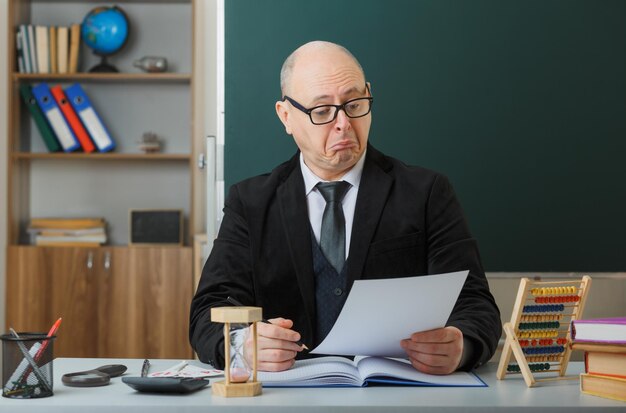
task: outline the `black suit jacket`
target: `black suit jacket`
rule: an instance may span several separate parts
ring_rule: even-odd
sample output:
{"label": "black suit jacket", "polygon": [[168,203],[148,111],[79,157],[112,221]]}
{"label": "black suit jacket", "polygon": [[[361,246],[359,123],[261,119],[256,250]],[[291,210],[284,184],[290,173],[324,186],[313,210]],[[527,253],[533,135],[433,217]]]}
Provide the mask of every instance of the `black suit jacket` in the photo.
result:
{"label": "black suit jacket", "polygon": [[[316,317],[315,280],[312,263],[312,240],[303,179],[297,155],[268,174],[255,177],[233,185],[225,203],[223,221],[206,264],[191,306],[190,325],[190,340],[201,361],[223,367],[223,325],[210,323],[210,308],[229,305],[225,300],[230,295],[244,304],[262,307],[264,318],[284,317],[292,320],[304,343],[313,349],[319,342],[315,334]],[[358,193],[347,265],[347,287],[351,287],[354,280],[435,274],[469,269],[470,273],[447,324],[458,327],[472,344],[473,351],[466,366],[470,368],[487,361],[495,350],[501,331],[499,312],[489,289],[480,260],[476,241],[471,237],[460,206],[449,182],[444,176],[424,168],[408,166],[397,160],[386,156],[369,145]]]}

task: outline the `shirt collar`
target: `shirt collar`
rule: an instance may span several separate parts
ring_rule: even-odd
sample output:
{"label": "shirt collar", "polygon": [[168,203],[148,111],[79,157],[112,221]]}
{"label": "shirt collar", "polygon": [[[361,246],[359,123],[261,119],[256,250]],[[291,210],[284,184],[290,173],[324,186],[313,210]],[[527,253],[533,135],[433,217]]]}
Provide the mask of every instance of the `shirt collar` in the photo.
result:
{"label": "shirt collar", "polygon": [[[305,163],[303,157],[302,153],[300,153],[299,159],[305,187],[305,195],[308,195],[315,187],[320,182],[328,182],[315,175]],[[365,150],[361,157],[357,162],[340,180],[343,180],[349,183],[354,187],[358,189],[364,165],[366,152]]]}

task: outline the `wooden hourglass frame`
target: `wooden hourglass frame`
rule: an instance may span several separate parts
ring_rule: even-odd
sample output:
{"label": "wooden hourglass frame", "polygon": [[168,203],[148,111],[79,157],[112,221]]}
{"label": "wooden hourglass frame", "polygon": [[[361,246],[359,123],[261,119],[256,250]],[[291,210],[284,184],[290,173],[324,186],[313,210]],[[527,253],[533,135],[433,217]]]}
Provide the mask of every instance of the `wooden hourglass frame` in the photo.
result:
{"label": "wooden hourglass frame", "polygon": [[[557,281],[536,281],[522,277],[510,322],[505,323],[503,327],[506,337],[497,372],[497,379],[502,380],[508,374],[522,374],[528,387],[532,387],[539,381],[557,380],[569,378],[564,377],[571,354],[571,320],[581,319],[591,282],[590,276],[585,276],[580,279]],[[552,374],[552,377],[534,378],[535,374],[539,375]],[[509,364],[512,354],[517,364]]]}
{"label": "wooden hourglass frame", "polygon": [[[225,366],[224,370],[225,380],[218,382],[212,384],[212,394],[224,397],[248,397],[260,395],[262,392],[262,383],[257,381],[257,338],[256,323],[262,319],[262,309],[259,307],[219,307],[211,309],[211,320],[214,322],[224,323],[225,353]],[[230,363],[231,361],[231,348],[230,333],[231,323],[240,324],[250,324],[250,333],[253,338],[253,355],[252,380],[241,383],[236,383],[231,381]]]}

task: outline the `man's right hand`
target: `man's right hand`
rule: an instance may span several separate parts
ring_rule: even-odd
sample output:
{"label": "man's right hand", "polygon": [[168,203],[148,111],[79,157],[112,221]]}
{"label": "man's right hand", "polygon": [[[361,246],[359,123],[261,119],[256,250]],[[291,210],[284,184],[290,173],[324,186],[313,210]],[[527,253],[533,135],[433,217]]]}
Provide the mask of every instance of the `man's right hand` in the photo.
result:
{"label": "man's right hand", "polygon": [[[293,326],[293,321],[288,319],[280,318],[269,319],[271,324],[257,322],[257,346],[258,350],[257,361],[258,370],[265,371],[282,371],[290,368],[294,365],[296,354],[304,349],[295,342],[301,338],[299,333],[291,329]],[[249,333],[246,338],[244,353],[247,363],[252,367],[253,359],[252,355],[253,351],[253,339]]]}

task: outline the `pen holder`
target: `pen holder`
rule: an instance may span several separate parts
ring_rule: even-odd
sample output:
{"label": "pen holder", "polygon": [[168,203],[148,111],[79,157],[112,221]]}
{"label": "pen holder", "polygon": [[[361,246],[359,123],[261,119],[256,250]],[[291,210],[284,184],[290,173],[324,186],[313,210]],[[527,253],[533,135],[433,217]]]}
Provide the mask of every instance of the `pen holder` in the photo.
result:
{"label": "pen holder", "polygon": [[48,337],[45,333],[19,333],[19,339],[10,334],[1,335],[3,360],[2,371],[3,397],[24,399],[48,397],[53,395],[53,341],[57,336]]}

